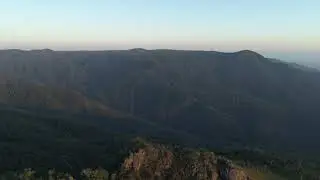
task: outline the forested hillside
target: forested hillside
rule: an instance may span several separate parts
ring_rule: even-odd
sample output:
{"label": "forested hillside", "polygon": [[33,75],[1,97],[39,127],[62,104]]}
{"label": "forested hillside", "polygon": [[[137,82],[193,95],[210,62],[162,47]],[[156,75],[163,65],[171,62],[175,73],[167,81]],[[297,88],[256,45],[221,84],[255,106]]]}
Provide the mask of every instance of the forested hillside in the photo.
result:
{"label": "forested hillside", "polygon": [[[82,169],[98,167],[117,169],[120,161],[128,154],[127,144],[132,138],[141,137],[160,143],[215,150],[220,152],[258,149],[267,152],[275,152],[287,158],[310,160],[316,164],[319,158],[317,154],[320,149],[320,144],[317,140],[320,136],[319,130],[320,124],[320,71],[267,58],[248,50],[232,53],[227,53],[208,51],[186,51],[133,49],[125,51],[77,51],[71,52],[44,50],[25,51],[19,50],[0,50],[0,74],[1,132],[2,170],[20,169],[26,167],[36,168],[43,167],[48,168],[62,167],[68,171],[78,172]],[[316,169],[318,165],[308,165],[312,169]],[[115,152],[124,152],[112,157]]]}
{"label": "forested hillside", "polygon": [[[319,72],[301,68],[285,63],[271,60],[251,51],[244,51],[233,53],[190,51],[156,50],[134,49],[127,51],[73,52],[57,52],[49,50],[25,51],[16,50],[0,51],[0,72],[2,77],[16,82],[18,90],[28,94],[18,98],[17,102],[29,106],[32,102],[36,104],[45,103],[48,108],[59,107],[68,111],[72,109],[84,110],[88,109],[99,110],[108,109],[130,115],[187,132],[211,141],[221,139],[220,135],[231,140],[249,145],[282,145],[286,142],[286,147],[298,148],[307,146],[314,148],[320,147],[312,140],[319,137],[318,129],[319,123],[320,91]],[[26,86],[19,88],[19,84],[32,83],[41,86],[31,90]],[[33,98],[27,91],[36,92],[37,96]]]}

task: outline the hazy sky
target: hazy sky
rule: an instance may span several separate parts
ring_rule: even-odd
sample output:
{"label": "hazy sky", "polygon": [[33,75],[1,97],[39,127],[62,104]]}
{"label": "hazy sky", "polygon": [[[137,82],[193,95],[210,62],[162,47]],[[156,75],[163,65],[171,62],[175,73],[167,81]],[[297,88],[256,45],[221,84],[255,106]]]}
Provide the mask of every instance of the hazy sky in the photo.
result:
{"label": "hazy sky", "polygon": [[28,49],[37,48],[70,49],[124,49],[136,47],[153,48],[198,49],[208,50],[233,51],[243,49],[252,49],[260,52],[275,53],[288,53],[292,52],[307,53],[315,53],[320,52],[320,0],[51,0],[0,0],[0,48],[24,48]]}

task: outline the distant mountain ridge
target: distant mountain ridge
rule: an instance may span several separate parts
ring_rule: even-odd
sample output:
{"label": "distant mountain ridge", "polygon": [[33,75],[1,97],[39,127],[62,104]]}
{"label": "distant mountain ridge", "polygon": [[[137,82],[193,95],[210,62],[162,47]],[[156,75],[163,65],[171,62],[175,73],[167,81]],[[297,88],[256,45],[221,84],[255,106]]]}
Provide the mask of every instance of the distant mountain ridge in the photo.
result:
{"label": "distant mountain ridge", "polygon": [[[26,51],[16,50],[0,51],[0,73],[9,78],[14,78],[18,82],[40,84],[47,89],[65,89],[62,91],[71,91],[95,102],[100,107],[107,107],[116,111],[169,127],[181,130],[202,138],[205,141],[212,141],[212,145],[228,142],[237,143],[245,145],[276,147],[283,143],[287,143],[286,147],[304,146],[309,142],[304,140],[320,137],[317,131],[318,124],[317,120],[320,115],[316,107],[320,107],[320,94],[319,72],[309,70],[309,69],[282,62],[276,62],[252,51],[246,50],[233,53],[226,53],[210,51],[146,50],[138,49],[115,51],[56,51],[48,50]],[[80,103],[72,100],[74,107]],[[62,103],[62,109],[68,110]],[[218,137],[222,134],[223,138]]]}
{"label": "distant mountain ridge", "polygon": [[[127,155],[127,140],[138,136],[164,144],[177,144],[188,147],[214,149],[220,151],[236,151],[235,158],[240,154],[248,159],[253,156],[282,174],[287,175],[295,171],[298,162],[277,160],[276,167],[269,160],[273,158],[256,157],[253,152],[250,157],[237,151],[245,149],[261,149],[267,152],[276,152],[282,155],[310,160],[305,174],[316,174],[320,144],[316,141],[320,136],[319,130],[320,106],[320,72],[309,68],[268,58],[250,50],[228,53],[211,51],[149,50],[138,48],[129,50],[105,51],[53,51],[48,49],[27,51],[17,50],[0,50],[0,129],[0,148],[4,164],[0,169],[10,168],[39,167],[44,164],[61,167],[70,171],[75,171],[85,167],[100,166],[116,169],[116,164]],[[16,158],[8,159],[6,153],[10,153]],[[127,171],[131,175],[139,172]]]}

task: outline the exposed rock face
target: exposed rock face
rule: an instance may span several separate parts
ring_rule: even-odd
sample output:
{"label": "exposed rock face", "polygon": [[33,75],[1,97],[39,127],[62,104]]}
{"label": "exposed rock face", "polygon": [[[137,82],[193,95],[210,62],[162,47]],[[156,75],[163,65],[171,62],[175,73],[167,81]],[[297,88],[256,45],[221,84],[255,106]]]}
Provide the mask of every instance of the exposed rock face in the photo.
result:
{"label": "exposed rock face", "polygon": [[162,176],[165,172],[167,170],[171,168],[173,158],[173,154],[169,151],[162,147],[156,148],[152,146],[147,146],[147,147],[143,149],[139,149],[137,153],[132,153],[129,158],[126,159],[123,164],[123,168],[125,172],[124,174],[130,174],[131,172],[135,172],[135,174],[138,172],[142,173],[146,173],[146,175],[151,176]]}
{"label": "exposed rock face", "polygon": [[132,153],[124,162],[120,174],[120,179],[158,179],[187,179],[210,180],[249,180],[249,178],[244,171],[236,167],[229,161],[220,157],[216,157],[214,153],[210,152],[201,152],[183,149],[184,150],[177,150],[171,151],[163,146],[157,145],[150,145],[149,143],[146,147],[139,149],[136,153]]}
{"label": "exposed rock face", "polygon": [[250,179],[246,174],[246,173],[239,168],[235,167],[229,160],[221,158],[220,157],[217,161],[217,169],[219,176],[220,179],[223,180],[250,180]]}

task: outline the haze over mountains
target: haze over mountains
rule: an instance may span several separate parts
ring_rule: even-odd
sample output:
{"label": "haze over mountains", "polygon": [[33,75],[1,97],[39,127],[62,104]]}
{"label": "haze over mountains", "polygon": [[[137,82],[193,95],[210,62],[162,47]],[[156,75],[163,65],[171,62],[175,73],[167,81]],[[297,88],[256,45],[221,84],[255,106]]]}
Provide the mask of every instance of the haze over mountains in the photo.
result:
{"label": "haze over mountains", "polygon": [[319,69],[320,67],[320,53],[317,51],[313,52],[281,52],[275,53],[277,52],[269,53],[263,53],[265,54],[269,57],[270,57],[283,60],[283,61],[295,63],[310,67]]}
{"label": "haze over mountains", "polygon": [[[138,136],[159,142],[191,147],[204,147],[217,150],[254,149],[258,148],[270,152],[282,153],[305,159],[312,158],[317,159],[320,144],[317,140],[320,136],[319,128],[320,124],[320,72],[314,69],[265,57],[255,52],[247,50],[231,53],[208,51],[157,50],[138,49],[107,51],[53,51],[48,49],[27,51],[19,50],[0,50],[0,72],[1,78],[0,95],[2,126],[5,131],[2,135],[3,153],[4,162],[8,163],[3,169],[30,167],[40,167],[42,163],[52,167],[59,166],[68,168],[64,160],[78,168],[101,166],[114,167],[119,160],[111,157],[113,150],[123,146],[123,142]],[[15,158],[11,160],[4,158],[6,148],[10,149]],[[16,149],[21,141],[27,149]],[[106,152],[106,147],[110,147],[110,152]],[[85,152],[87,157],[80,157]],[[59,157],[55,161],[51,157]],[[113,159],[106,165],[109,158]],[[33,155],[32,151],[40,153]]]}

